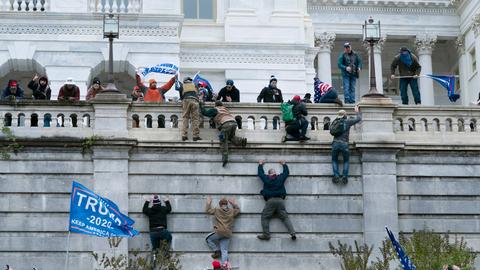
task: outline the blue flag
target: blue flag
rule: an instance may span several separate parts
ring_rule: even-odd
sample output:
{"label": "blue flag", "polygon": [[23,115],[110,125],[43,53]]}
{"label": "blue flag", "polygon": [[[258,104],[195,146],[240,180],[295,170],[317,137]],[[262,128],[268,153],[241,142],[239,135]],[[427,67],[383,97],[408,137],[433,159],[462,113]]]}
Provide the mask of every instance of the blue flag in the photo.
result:
{"label": "blue flag", "polygon": [[150,73],[157,73],[173,75],[177,74],[177,73],[179,69],[176,65],[167,63],[162,63],[164,64],[159,64],[155,66],[151,67],[144,68],[142,72],[141,73],[143,77],[144,77]]}
{"label": "blue flag", "polygon": [[70,210],[69,231],[73,232],[101,237],[133,237],[139,233],[132,228],[134,221],[120,212],[116,204],[111,201],[96,194],[84,186],[74,181],[72,187]]}
{"label": "blue flag", "polygon": [[402,266],[404,270],[416,270],[415,266],[403,249],[399,242],[395,239],[395,237],[391,231],[386,227],[387,232],[390,239],[397,254]]}
{"label": "blue flag", "polygon": [[431,78],[435,81],[437,82],[447,90],[449,100],[452,102],[456,102],[456,101],[460,96],[459,94],[455,94],[455,76],[449,75],[445,76],[428,74],[425,76],[427,76]]}
{"label": "blue flag", "polygon": [[213,87],[211,85],[208,80],[200,76],[198,72],[194,77],[193,80],[193,82],[197,88],[204,88],[211,92],[212,93],[214,93]]}

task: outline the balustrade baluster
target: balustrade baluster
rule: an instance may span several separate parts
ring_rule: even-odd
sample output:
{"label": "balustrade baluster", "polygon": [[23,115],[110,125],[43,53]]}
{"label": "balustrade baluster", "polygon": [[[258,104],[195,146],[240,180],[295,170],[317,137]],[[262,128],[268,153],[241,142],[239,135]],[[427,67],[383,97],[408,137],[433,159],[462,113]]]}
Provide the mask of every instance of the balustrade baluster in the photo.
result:
{"label": "balustrade baluster", "polygon": [[37,11],[37,8],[38,0],[33,0],[32,3],[32,9],[33,11]]}
{"label": "balustrade baluster", "polygon": [[102,4],[102,1],[98,1],[97,6],[95,10],[97,11],[95,12],[103,13],[105,10],[105,6],[106,5]]}
{"label": "balustrade baluster", "polygon": [[20,10],[20,5],[21,1],[14,1],[13,4],[13,11],[20,11],[21,9]]}
{"label": "balustrade baluster", "polygon": [[132,5],[134,14],[135,13],[139,13],[140,11],[141,6],[140,5],[140,0],[132,0]]}
{"label": "balustrade baluster", "polygon": [[29,11],[30,10],[29,6],[30,2],[31,1],[27,0],[23,2],[25,2],[25,11]]}
{"label": "balustrade baluster", "polygon": [[94,13],[98,12],[96,4],[96,0],[89,0],[89,10]]}
{"label": "balustrade baluster", "polygon": [[111,9],[112,11],[110,12],[114,13],[118,13],[118,4],[117,0],[112,0],[112,4]]}
{"label": "balustrade baluster", "polygon": [[40,0],[41,6],[40,10],[43,11],[47,10],[48,9],[47,7],[48,3],[44,0]]}
{"label": "balustrade baluster", "polygon": [[16,3],[16,1],[14,0],[6,0],[5,4],[9,6],[6,7],[6,10],[10,11],[14,11],[15,10],[14,7],[14,3]]}
{"label": "balustrade baluster", "polygon": [[127,13],[127,9],[125,3],[128,0],[120,0],[119,12],[122,13]]}

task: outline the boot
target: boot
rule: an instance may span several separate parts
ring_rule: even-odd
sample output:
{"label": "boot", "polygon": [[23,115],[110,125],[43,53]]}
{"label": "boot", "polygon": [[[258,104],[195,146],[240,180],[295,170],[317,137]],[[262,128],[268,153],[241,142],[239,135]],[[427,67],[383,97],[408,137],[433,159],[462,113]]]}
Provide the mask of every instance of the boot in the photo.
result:
{"label": "boot", "polygon": [[347,176],[343,176],[341,179],[342,184],[346,185],[348,182],[348,177]]}
{"label": "boot", "polygon": [[188,137],[186,136],[182,136],[182,141],[184,141],[188,140]]}
{"label": "boot", "polygon": [[243,138],[242,141],[241,147],[242,145],[242,147],[246,147],[247,143],[247,138]]}
{"label": "boot", "polygon": [[263,233],[259,235],[257,235],[257,237],[258,239],[263,240],[270,240],[270,236],[264,233]]}
{"label": "boot", "polygon": [[343,106],[343,102],[337,97],[335,100],[335,103],[341,106]]}
{"label": "boot", "polygon": [[217,259],[221,257],[221,252],[222,251],[218,250],[214,252],[211,256],[213,259]]}
{"label": "boot", "polygon": [[200,137],[195,137],[194,136],[193,141],[198,141],[203,139]]}

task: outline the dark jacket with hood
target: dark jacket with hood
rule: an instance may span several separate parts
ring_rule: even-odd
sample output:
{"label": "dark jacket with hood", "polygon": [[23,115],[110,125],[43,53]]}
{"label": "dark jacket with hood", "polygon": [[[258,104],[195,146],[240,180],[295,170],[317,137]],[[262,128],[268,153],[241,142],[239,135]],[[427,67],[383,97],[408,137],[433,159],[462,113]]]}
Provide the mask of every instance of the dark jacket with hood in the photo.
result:
{"label": "dark jacket with hood", "polygon": [[263,99],[264,104],[265,103],[282,103],[283,101],[281,90],[277,88],[273,88],[269,85],[268,87],[264,87],[261,92],[257,98],[257,102],[261,103]]}
{"label": "dark jacket with hood", "polygon": [[[33,91],[33,96],[35,100],[50,100],[51,96],[51,90],[48,84],[48,78],[46,77],[40,77],[36,83],[33,79],[30,81],[27,86]],[[41,86],[39,82],[42,80],[46,81],[46,82],[45,86]]]}
{"label": "dark jacket with hood", "polygon": [[421,70],[421,66],[419,63],[418,58],[414,54],[409,51],[408,51],[411,57],[411,61],[412,61],[410,66],[405,63],[401,60],[401,54],[396,55],[391,65],[391,75],[395,75],[395,70],[398,65],[399,69],[399,72],[400,76],[409,76],[420,75]]}
{"label": "dark jacket with hood", "polygon": [[285,187],[285,182],[289,174],[289,170],[287,165],[283,163],[283,170],[282,174],[276,175],[272,177],[264,173],[263,165],[260,164],[258,167],[258,176],[264,184],[263,188],[260,193],[264,197],[265,201],[269,201],[267,200],[274,197],[285,199],[286,195],[287,195]]}
{"label": "dark jacket with hood", "polygon": [[230,102],[226,99],[228,95],[229,96],[230,96],[232,100],[231,102],[240,102],[240,94],[238,89],[234,86],[233,85],[231,90],[227,90],[226,86],[225,88],[224,86],[219,92],[217,96],[216,100],[220,100],[223,102]]}
{"label": "dark jacket with hood", "polygon": [[160,205],[162,204],[154,204],[151,208],[147,207],[149,206],[149,201],[145,201],[142,212],[149,217],[149,228],[152,229],[162,226],[166,229],[167,229],[167,214],[171,212],[171,205],[169,201],[165,201],[165,206]]}

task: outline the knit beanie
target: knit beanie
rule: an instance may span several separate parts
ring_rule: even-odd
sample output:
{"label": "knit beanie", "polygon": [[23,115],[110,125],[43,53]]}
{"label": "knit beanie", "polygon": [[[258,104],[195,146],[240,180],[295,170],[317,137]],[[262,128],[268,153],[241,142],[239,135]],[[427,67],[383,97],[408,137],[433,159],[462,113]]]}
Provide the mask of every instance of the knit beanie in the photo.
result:
{"label": "knit beanie", "polygon": [[212,265],[213,269],[221,269],[221,265],[220,262],[215,260],[215,261],[212,262]]}
{"label": "knit beanie", "polygon": [[100,78],[95,77],[94,79],[93,77],[92,84],[99,84],[100,86],[101,83],[99,79]]}
{"label": "knit beanie", "polygon": [[160,204],[160,200],[158,196],[159,195],[155,195],[153,198],[153,205]]}
{"label": "knit beanie", "polygon": [[153,78],[149,80],[149,85],[152,85],[153,83],[157,83],[155,79],[154,80]]}
{"label": "knit beanie", "polygon": [[271,75],[269,83],[273,82],[271,81],[276,81],[277,83],[277,80],[275,76],[273,75]]}
{"label": "knit beanie", "polygon": [[228,205],[228,200],[226,198],[222,198],[219,202],[220,207],[221,206],[224,205]]}
{"label": "knit beanie", "polygon": [[11,80],[10,82],[9,80],[8,86],[11,87],[17,87],[17,81],[15,80]]}
{"label": "knit beanie", "polygon": [[338,117],[345,117],[347,114],[345,110],[339,110],[338,113]]}

